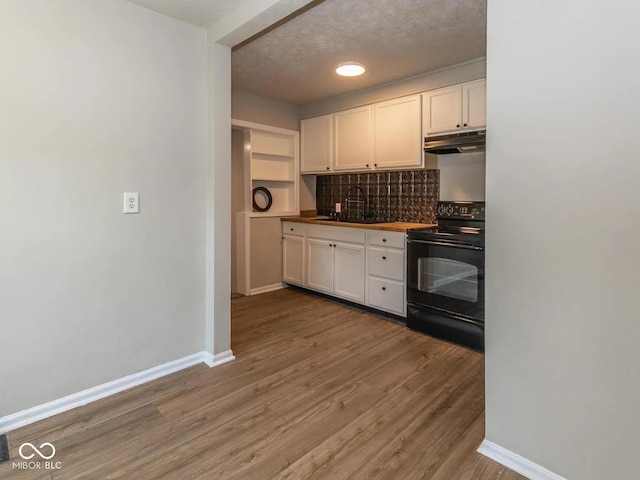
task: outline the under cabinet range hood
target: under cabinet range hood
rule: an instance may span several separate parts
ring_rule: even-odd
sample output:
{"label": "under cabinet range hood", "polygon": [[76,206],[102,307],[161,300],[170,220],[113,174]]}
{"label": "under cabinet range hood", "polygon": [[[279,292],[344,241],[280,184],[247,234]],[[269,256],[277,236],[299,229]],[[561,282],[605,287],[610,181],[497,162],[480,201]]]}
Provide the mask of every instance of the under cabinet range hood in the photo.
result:
{"label": "under cabinet range hood", "polygon": [[444,135],[425,137],[425,141],[424,148],[425,152],[438,155],[445,154],[471,152],[484,151],[485,147],[486,133],[486,129],[481,131],[458,133]]}

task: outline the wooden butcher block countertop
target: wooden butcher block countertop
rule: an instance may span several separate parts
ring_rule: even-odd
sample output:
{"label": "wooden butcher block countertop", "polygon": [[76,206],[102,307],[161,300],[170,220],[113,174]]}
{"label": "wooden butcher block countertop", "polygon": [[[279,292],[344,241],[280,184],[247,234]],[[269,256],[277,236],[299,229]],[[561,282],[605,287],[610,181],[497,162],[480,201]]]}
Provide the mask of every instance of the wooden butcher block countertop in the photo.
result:
{"label": "wooden butcher block countertop", "polygon": [[285,217],[281,218],[281,221],[326,225],[353,228],[401,232],[406,232],[412,229],[432,227],[436,227],[438,225],[436,224],[399,222],[379,223],[370,224],[364,223],[356,223],[333,221],[328,221],[328,217],[322,216],[307,217],[305,216],[297,216],[295,217]]}

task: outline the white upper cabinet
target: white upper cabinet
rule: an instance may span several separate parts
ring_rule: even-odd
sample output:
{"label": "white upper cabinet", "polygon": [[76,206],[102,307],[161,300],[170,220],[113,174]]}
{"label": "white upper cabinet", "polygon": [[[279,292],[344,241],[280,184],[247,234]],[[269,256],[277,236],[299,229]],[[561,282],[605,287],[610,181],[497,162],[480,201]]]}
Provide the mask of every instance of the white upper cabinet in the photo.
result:
{"label": "white upper cabinet", "polygon": [[427,92],[425,94],[424,117],[424,124],[425,134],[429,134],[452,131],[460,128],[462,123],[462,85],[458,85]]}
{"label": "white upper cabinet", "polygon": [[334,170],[350,171],[365,170],[372,168],[373,162],[372,122],[371,105],[355,108],[335,113],[334,118]]}
{"label": "white upper cabinet", "polygon": [[301,120],[301,173],[325,173],[332,170],[333,166],[333,115],[329,114],[322,116]]}
{"label": "white upper cabinet", "polygon": [[421,167],[423,160],[423,148],[421,124],[421,106],[422,101],[420,95],[413,95],[374,104],[374,168],[415,167]]}
{"label": "white upper cabinet", "polygon": [[463,84],[463,127],[474,129],[482,129],[486,127],[486,79],[480,80]]}
{"label": "white upper cabinet", "polygon": [[480,80],[429,91],[424,94],[424,132],[425,136],[463,131],[479,130],[486,127],[486,79]]}

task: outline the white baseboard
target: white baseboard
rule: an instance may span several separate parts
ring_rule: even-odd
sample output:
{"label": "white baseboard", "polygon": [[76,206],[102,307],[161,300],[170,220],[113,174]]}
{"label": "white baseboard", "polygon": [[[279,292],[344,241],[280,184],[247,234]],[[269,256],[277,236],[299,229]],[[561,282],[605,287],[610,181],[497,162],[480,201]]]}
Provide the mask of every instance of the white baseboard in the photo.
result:
{"label": "white baseboard", "polygon": [[485,439],[480,446],[477,451],[483,455],[520,474],[531,480],[566,480],[565,478],[523,457],[492,442]]}
{"label": "white baseboard", "polygon": [[227,350],[227,351],[219,353],[220,354],[213,355],[207,352],[203,352],[204,358],[203,362],[210,367],[214,367],[228,362],[236,359],[231,350]]}
{"label": "white baseboard", "polygon": [[234,359],[233,353],[229,350],[213,356],[207,352],[200,352],[130,375],[69,395],[65,397],[12,414],[0,418],[0,433],[5,433],[41,420],[87,404],[106,397],[204,362],[211,367],[225,363]]}
{"label": "white baseboard", "polygon": [[250,295],[256,295],[264,293],[266,293],[278,290],[284,288],[284,284],[282,283],[278,283],[270,285],[269,285],[252,289],[251,288]]}

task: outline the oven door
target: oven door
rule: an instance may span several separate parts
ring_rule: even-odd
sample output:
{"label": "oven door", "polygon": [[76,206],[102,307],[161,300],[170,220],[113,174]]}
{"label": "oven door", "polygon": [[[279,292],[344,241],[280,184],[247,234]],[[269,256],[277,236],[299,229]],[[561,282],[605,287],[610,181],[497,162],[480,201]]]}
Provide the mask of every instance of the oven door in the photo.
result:
{"label": "oven door", "polygon": [[484,247],[461,245],[438,241],[409,239],[407,253],[407,301],[411,304],[433,308],[443,312],[477,321],[484,321]]}

